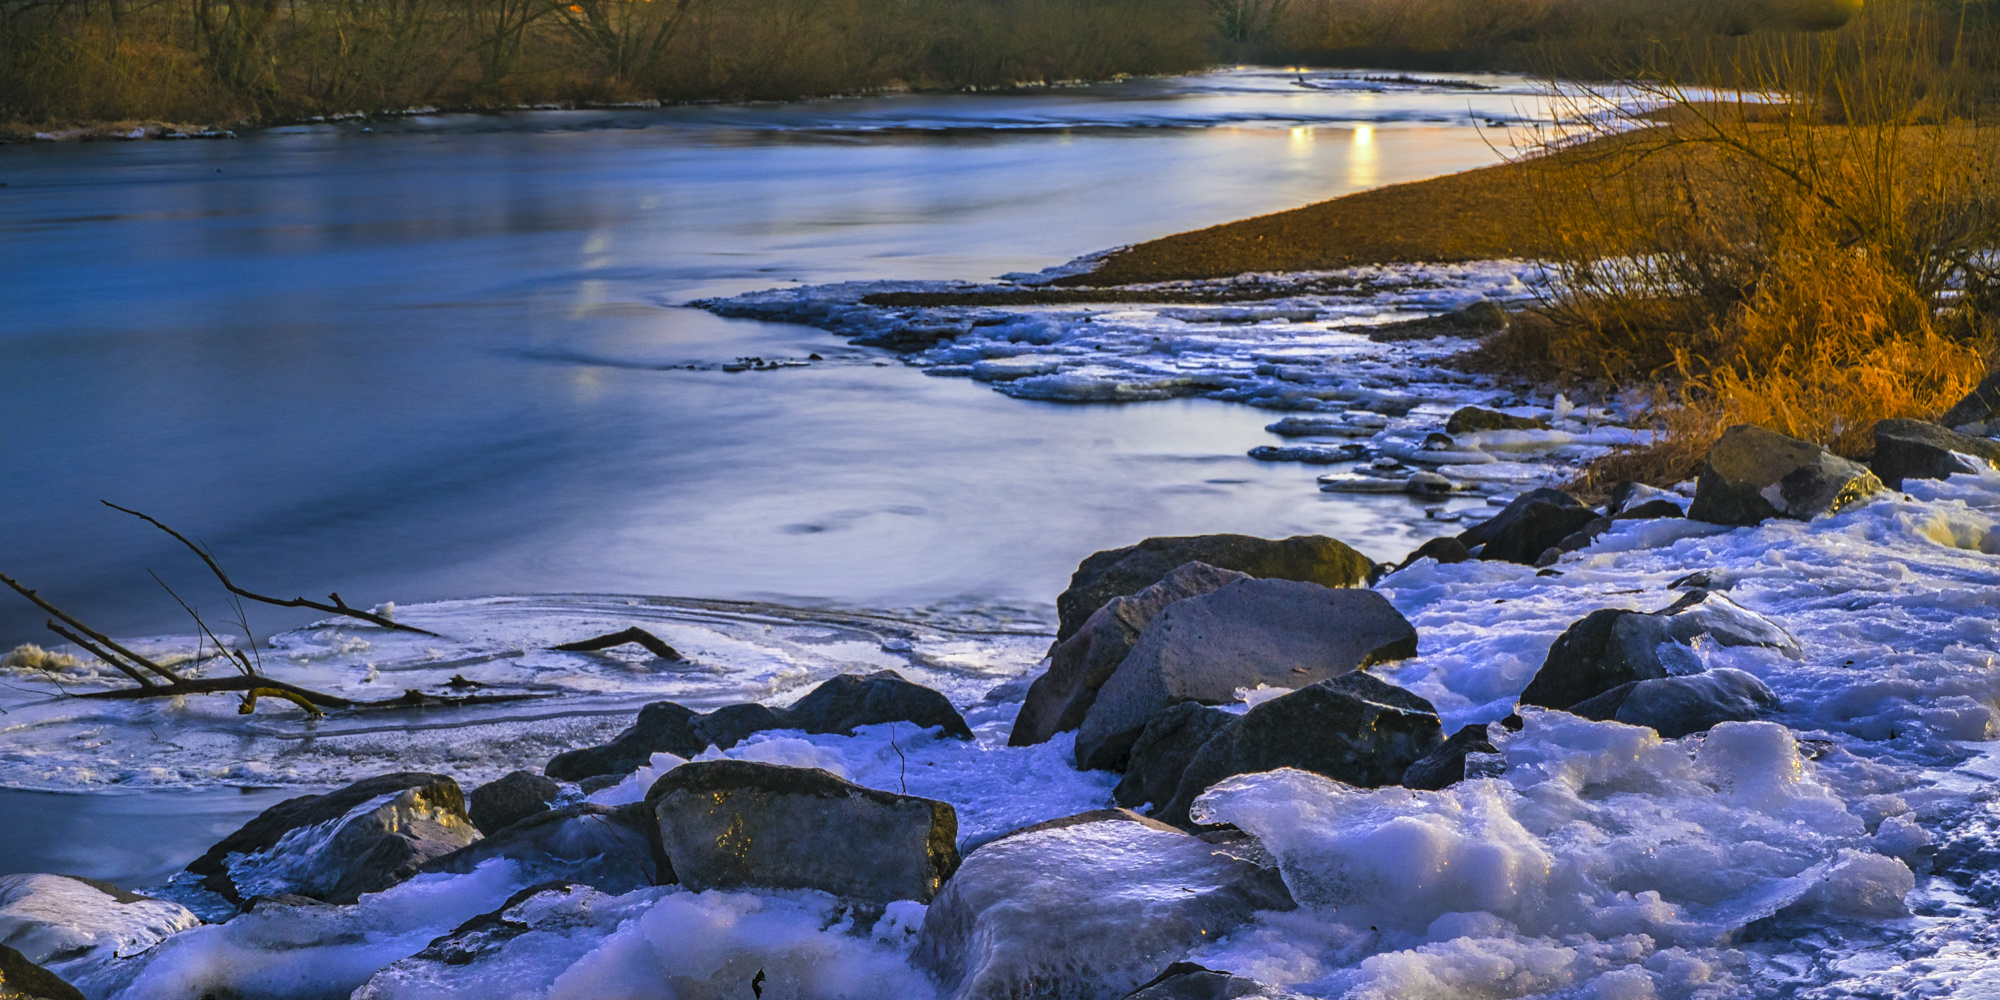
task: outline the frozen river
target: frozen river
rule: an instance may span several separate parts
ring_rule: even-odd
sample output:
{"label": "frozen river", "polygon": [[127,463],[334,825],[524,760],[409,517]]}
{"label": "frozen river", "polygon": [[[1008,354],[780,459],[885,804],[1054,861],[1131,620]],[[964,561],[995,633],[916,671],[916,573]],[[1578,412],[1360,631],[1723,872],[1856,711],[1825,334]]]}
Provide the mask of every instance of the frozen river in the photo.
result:
{"label": "frozen river", "polygon": [[[0,265],[9,301],[0,332],[0,370],[9,374],[0,455],[15,484],[0,494],[0,568],[113,634],[186,631],[186,619],[145,572],[198,585],[199,568],[162,536],[96,501],[136,506],[204,539],[249,586],[374,603],[558,590],[760,598],[890,608],[954,602],[1049,604],[1082,554],[1160,533],[1331,533],[1382,559],[1409,550],[1409,500],[1323,497],[1306,469],[1245,459],[1270,413],[1200,400],[1089,408],[1007,399],[960,379],[934,379],[810,328],[719,318],[681,304],[698,297],[848,279],[978,279],[1054,265],[1098,249],[1495,161],[1496,123],[1534,116],[1543,104],[1519,78],[1478,78],[1498,90],[1390,87],[1240,70],[1017,95],[904,96],[773,105],[454,116],[285,128],[218,142],[14,146],[0,150]],[[0,604],[0,643],[48,639],[36,610],[9,595]],[[740,356],[804,358],[826,361],[777,373],[716,371]],[[267,613],[263,627],[302,623]]]}

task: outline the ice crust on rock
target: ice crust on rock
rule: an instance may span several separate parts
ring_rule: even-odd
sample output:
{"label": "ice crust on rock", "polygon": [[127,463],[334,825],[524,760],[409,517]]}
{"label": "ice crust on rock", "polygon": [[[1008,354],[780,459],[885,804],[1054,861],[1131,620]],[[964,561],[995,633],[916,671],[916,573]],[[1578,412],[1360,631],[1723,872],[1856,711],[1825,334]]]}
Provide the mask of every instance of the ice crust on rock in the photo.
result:
{"label": "ice crust on rock", "polygon": [[926,914],[913,961],[939,981],[941,992],[955,1000],[992,1000],[1028,996],[1071,997],[1118,996],[1149,980],[1203,940],[1219,937],[1257,911],[1292,906],[1275,877],[1265,869],[1218,850],[1200,839],[1146,819],[1079,817],[1096,821],[1060,824],[1007,836],[972,853]]}
{"label": "ice crust on rock", "polygon": [[0,943],[18,951],[29,961],[56,969],[71,963],[116,960],[139,955],[174,934],[200,924],[198,917],[179,903],[132,894],[106,884],[70,876],[49,874],[17,874],[0,876]]}

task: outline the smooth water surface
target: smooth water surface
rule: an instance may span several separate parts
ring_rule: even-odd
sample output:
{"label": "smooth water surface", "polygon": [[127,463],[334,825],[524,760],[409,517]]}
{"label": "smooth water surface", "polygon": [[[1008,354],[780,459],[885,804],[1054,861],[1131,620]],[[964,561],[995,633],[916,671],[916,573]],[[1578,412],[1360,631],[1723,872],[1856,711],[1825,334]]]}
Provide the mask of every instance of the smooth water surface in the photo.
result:
{"label": "smooth water surface", "polygon": [[[870,278],[979,278],[1054,265],[1089,251],[1495,161],[1495,122],[1533,117],[1542,103],[1521,80],[1490,78],[1500,91],[1301,84],[1284,72],[1243,70],[1019,95],[909,96],[769,105],[455,116],[279,129],[226,141],[0,147],[0,267],[7,303],[0,344],[8,395],[0,417],[0,567],[108,632],[189,632],[185,616],[145,573],[152,567],[219,614],[197,564],[151,528],[97,505],[100,498],[143,509],[207,541],[244,584],[283,596],[336,590],[354,604],[557,590],[793,599],[895,608],[944,601],[1048,603],[1083,554],[1155,534],[1212,531],[1333,533],[1382,558],[1411,547],[1408,500],[1323,497],[1306,467],[1261,465],[1242,456],[1272,414],[1199,399],[1118,407],[1016,402],[966,380],[935,379],[811,329],[719,319],[680,303],[780,284]],[[0,594],[0,646],[47,637],[35,608]],[[773,373],[685,370],[747,356],[802,358],[816,351],[826,361]],[[260,630],[301,621],[260,612]]]}

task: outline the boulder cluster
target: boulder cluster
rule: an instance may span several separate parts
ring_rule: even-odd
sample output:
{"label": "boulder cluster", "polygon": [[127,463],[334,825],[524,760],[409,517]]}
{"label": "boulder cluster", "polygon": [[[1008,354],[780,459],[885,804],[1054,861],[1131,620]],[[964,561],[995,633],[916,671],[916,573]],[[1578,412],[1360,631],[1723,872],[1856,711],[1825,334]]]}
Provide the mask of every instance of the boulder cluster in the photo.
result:
{"label": "boulder cluster", "polygon": [[[418,772],[386,773],[329,793],[292,798],[264,812],[187,867],[203,886],[240,907],[345,905],[425,872],[468,872],[497,856],[535,863],[552,876],[407,962],[473,963],[530,908],[558,912],[584,894],[675,883],[694,889],[819,889],[868,914],[908,899],[928,905],[911,960],[956,999],[1050,995],[1160,997],[1259,995],[1256,982],[1181,961],[1194,949],[1262,911],[1294,906],[1271,857],[1243,832],[1197,823],[1195,799],[1228,777],[1292,767],[1361,788],[1439,789],[1505,767],[1496,731],[1480,723],[1446,733],[1431,702],[1370,672],[1372,667],[1419,655],[1421,636],[1370,581],[1419,563],[1478,559],[1547,566],[1626,520],[1682,517],[1733,525],[1835,512],[1889,486],[2000,461],[2000,446],[1936,425],[1884,420],[1870,467],[1754,426],[1732,427],[1709,453],[1690,497],[1623,483],[1600,508],[1553,488],[1530,491],[1457,537],[1428,540],[1397,567],[1379,566],[1342,542],[1314,535],[1272,540],[1233,535],[1156,538],[1086,557],[1057,601],[1061,622],[1044,671],[1028,689],[1008,742],[1026,748],[1074,733],[1074,767],[1119,773],[1114,807],[1053,819],[973,844],[961,844],[955,807],[944,801],[862,786],[824,770],[724,758],[677,763],[630,805],[595,805],[584,795],[630,776],[662,753],[693,759],[767,729],[851,735],[857,727],[902,721],[967,741],[975,734],[946,696],[889,672],[833,677],[786,709],[744,703],[701,713],[667,701],[646,706],[611,742],[560,753],[538,774],[521,770],[465,793],[450,776]],[[1756,675],[1709,663],[1714,650],[1758,646],[1797,660],[1800,644],[1782,625],[1738,604],[1697,573],[1676,584],[1678,599],[1652,612],[1605,607],[1567,625],[1517,704],[1650,728],[1671,739],[1776,712],[1780,701]],[[0,981],[28,996],[77,996],[40,964],[97,948],[127,953],[199,921],[184,908],[82,880],[40,875],[0,877]],[[59,928],[20,915],[54,910],[70,914]]]}

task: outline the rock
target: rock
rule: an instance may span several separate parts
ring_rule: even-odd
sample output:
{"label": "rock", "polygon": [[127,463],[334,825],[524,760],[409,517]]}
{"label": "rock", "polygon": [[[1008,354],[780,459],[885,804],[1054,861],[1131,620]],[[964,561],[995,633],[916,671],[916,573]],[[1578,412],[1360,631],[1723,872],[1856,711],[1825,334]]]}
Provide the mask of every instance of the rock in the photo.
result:
{"label": "rock", "polygon": [[1399,783],[1408,788],[1423,790],[1439,790],[1466,779],[1466,755],[1473,753],[1498,753],[1497,749],[1490,741],[1487,724],[1466,725],[1456,733],[1407,768]]}
{"label": "rock", "polygon": [[1081,562],[1068,587],[1057,599],[1059,618],[1058,641],[1066,640],[1080,629],[1089,616],[1113,597],[1136,594],[1187,562],[1200,562],[1258,577],[1310,582],[1329,587],[1354,587],[1365,581],[1372,563],[1363,555],[1335,539],[1310,534],[1273,541],[1234,533],[1211,535],[1149,538],[1133,546],[1097,552]]}
{"label": "rock", "polygon": [[1369,590],[1335,589],[1289,580],[1245,579],[1168,606],[1145,629],[1129,655],[1103,686],[1078,730],[1076,759],[1080,768],[1122,770],[1131,745],[1148,721],[1162,709],[1183,700],[1215,704],[1234,701],[1236,688],[1275,687],[1298,688],[1382,662],[1416,655],[1417,637],[1413,626],[1381,595]]}
{"label": "rock", "polygon": [[1126,657],[1146,625],[1165,607],[1185,598],[1208,593],[1246,575],[1194,561],[1180,566],[1156,583],[1130,596],[1113,598],[1091,615],[1082,628],[1052,651],[1048,670],[1032,683],[1009,738],[1011,747],[1041,744],[1057,733],[1078,728],[1100,689]]}
{"label": "rock", "polygon": [[[494,910],[472,917],[419,952],[380,969],[352,995],[352,1000],[395,1000],[408,997],[522,996],[541,992],[523,983],[522,967],[506,962],[509,942],[538,930],[557,949],[580,936],[587,943],[639,914],[653,901],[642,896],[620,900],[591,887],[559,879],[524,888]],[[589,944],[578,944],[567,960],[572,962]]]}
{"label": "rock", "polygon": [[1031,997],[1117,997],[1152,979],[1195,947],[1227,934],[1260,910],[1294,907],[1275,869],[1239,859],[1203,840],[1124,811],[1095,813],[1013,832],[974,851],[928,909],[911,962],[939,982],[941,995],[958,1000],[996,1000]]}
{"label": "rock", "polygon": [[1835,513],[1882,489],[1881,482],[1867,468],[1806,442],[1747,424],[1730,427],[1710,449],[1698,477],[1696,495],[1686,514],[1691,519],[1726,525],[1752,525],[1777,515],[1805,521],[1821,513]]}
{"label": "rock", "polygon": [[1479,555],[1481,560],[1511,562],[1527,565],[1535,564],[1542,554],[1601,519],[1594,510],[1580,505],[1563,505],[1538,501],[1525,504],[1503,526],[1487,533],[1487,540]]}
{"label": "rock", "polygon": [[965,721],[942,694],[903,679],[893,671],[885,670],[868,675],[843,674],[821,683],[787,711],[753,703],[732,704],[701,715],[672,702],[657,702],[643,708],[637,722],[608,744],[566,752],[555,757],[544,770],[551,777],[580,784],[601,775],[627,775],[648,763],[653,753],[665,752],[692,759],[712,745],[726,751],[754,733],[778,729],[796,729],[807,733],[851,735],[855,726],[907,721],[924,728],[941,725],[947,735],[970,740],[973,736]]}
{"label": "rock", "polygon": [[625,775],[648,763],[653,753],[664,752],[690,758],[703,752],[710,743],[694,732],[692,725],[697,713],[673,702],[655,702],[642,708],[634,725],[623,731],[609,744],[572,750],[558,755],[545,766],[545,775],[562,781],[577,782],[598,775]]}
{"label": "rock", "polygon": [[1873,429],[1875,448],[1870,470],[1888,487],[1900,489],[1906,479],[1943,479],[1955,473],[1993,469],[2000,460],[2000,442],[1961,434],[1929,422],[1891,419],[1878,421]]}
{"label": "rock", "polygon": [[1499,534],[1509,531],[1527,508],[1538,503],[1551,504],[1562,507],[1582,507],[1575,498],[1559,490],[1544,487],[1532,490],[1517,497],[1493,517],[1460,533],[1457,538],[1470,549],[1486,543]]}
{"label": "rock", "polygon": [[1125,1000],[1237,1000],[1272,996],[1260,982],[1207,968],[1196,963],[1183,961],[1171,964],[1161,974],[1126,996]]}
{"label": "rock", "polygon": [[1611,516],[1613,520],[1639,520],[1650,519],[1683,518],[1685,514],[1682,505],[1672,500],[1661,498],[1646,501],[1621,510]]}
{"label": "rock", "polygon": [[1311,445],[1289,446],[1258,446],[1249,450],[1248,457],[1258,461],[1275,462],[1293,462],[1324,465],[1359,460],[1368,454],[1368,446],[1357,444],[1342,444],[1329,446]]}
{"label": "rock", "polygon": [[1984,424],[2000,416],[2000,371],[1987,376],[1966,396],[1938,417],[1936,423],[1947,428],[1956,429],[1970,425]]}
{"label": "rock", "polygon": [[466,846],[480,835],[465,812],[463,796],[457,783],[447,776],[417,772],[398,772],[367,779],[331,793],[290,798],[262,813],[188,866],[188,871],[204,876],[203,886],[235,902],[247,896],[295,893],[331,902],[353,903],[364,893],[380,891],[413,876],[423,863]]}
{"label": "rock", "polygon": [[1631,480],[1622,480],[1612,487],[1605,512],[1615,517],[1621,513],[1658,500],[1663,500],[1680,508],[1685,503],[1677,494]]}
{"label": "rock", "polygon": [[1599,516],[1588,522],[1579,530],[1565,537],[1552,547],[1544,551],[1534,564],[1539,567],[1550,566],[1557,562],[1562,554],[1587,548],[1599,537],[1613,526],[1614,518]]}
{"label": "rock", "polygon": [[1125,775],[1113,792],[1114,800],[1129,809],[1148,804],[1157,812],[1172,800],[1187,767],[1201,747],[1219,731],[1237,722],[1240,716],[1195,702],[1180,702],[1155,715],[1142,730],[1131,750]]}
{"label": "rock", "polygon": [[1444,314],[1381,324],[1366,328],[1368,339],[1377,342],[1393,342],[1428,339],[1447,336],[1476,337],[1505,330],[1509,325],[1509,318],[1502,306],[1489,300],[1482,299]]}
{"label": "rock", "polygon": [[786,712],[756,703],[740,703],[719,708],[710,712],[695,716],[690,721],[690,730],[705,750],[711,745],[724,750],[730,749],[752,734],[773,729],[797,728],[790,723]]}
{"label": "rock", "polygon": [[1650,613],[1604,608],[1571,625],[1554,643],[1544,663],[1520,697],[1518,703],[1564,710],[1626,683],[1702,672],[1702,664],[1689,649],[1697,636],[1706,634],[1721,647],[1763,646],[1795,659],[1802,655],[1797,643],[1782,627],[1717,593],[1693,589],[1664,609]]}
{"label": "rock", "polygon": [[1427,471],[1420,471],[1412,474],[1403,481],[1402,492],[1418,496],[1444,496],[1453,492],[1456,488],[1455,484],[1447,477],[1439,473]]}
{"label": "rock", "polygon": [[[181,904],[135,894],[96,880],[56,874],[15,874],[0,876],[0,943],[26,963],[53,965],[83,959],[102,961],[142,953],[174,934],[201,924],[201,920]],[[0,980],[0,997],[6,996],[5,989],[13,986],[11,967],[6,969],[9,979]]]}
{"label": "rock", "polygon": [[656,818],[663,848],[679,881],[696,891],[754,886],[817,889],[843,897],[880,903],[908,898],[927,903],[958,866],[956,813],[948,803],[861,787],[825,771],[735,760],[717,760],[686,763],[664,774],[647,794],[646,803]]}
{"label": "rock", "polygon": [[59,976],[26,958],[22,953],[11,947],[0,945],[0,1000],[85,1000],[85,995]]}
{"label": "rock", "polygon": [[813,734],[851,735],[855,727],[907,721],[920,728],[942,727],[944,734],[962,739],[974,738],[968,725],[943,694],[906,680],[890,669],[867,675],[843,674],[823,682],[786,712],[787,727]]}
{"label": "rock", "polygon": [[1429,451],[1447,451],[1455,449],[1457,445],[1453,438],[1447,434],[1432,432],[1426,435],[1421,444],[1421,449]]}
{"label": "rock", "polygon": [[677,879],[659,846],[657,825],[642,802],[616,808],[592,803],[579,803],[535,814],[456,851],[423,863],[419,873],[466,874],[494,858],[507,858],[537,879],[559,878],[617,894],[647,886],[673,884]]}
{"label": "rock", "polygon": [[552,779],[526,771],[515,771],[475,789],[468,798],[467,814],[481,833],[489,835],[540,812],[548,810],[561,791],[561,785]]}
{"label": "rock", "polygon": [[1430,558],[1441,564],[1452,564],[1471,560],[1473,555],[1463,542],[1454,537],[1448,536],[1430,539],[1408,554],[1404,560],[1395,567],[1399,570],[1407,568],[1421,559]]}
{"label": "rock", "polygon": [[1205,742],[1189,762],[1171,802],[1156,815],[1165,822],[1185,827],[1193,800],[1217,782],[1236,774],[1259,773],[1285,767],[1314,772],[1358,787],[1370,788],[1398,784],[1407,770],[1441,743],[1441,726],[1433,705],[1424,699],[1364,672],[1354,672],[1306,687],[1259,704]]}
{"label": "rock", "polygon": [[1780,701],[1760,679],[1741,670],[1723,667],[1688,676],[1675,676],[1631,682],[1571,706],[1567,711],[1585,718],[1649,727],[1665,738],[1676,738],[1707,730],[1724,721],[1753,721],[1779,709]]}
{"label": "rock", "polygon": [[1497,411],[1474,406],[1465,406],[1451,414],[1446,423],[1446,433],[1452,435],[1495,430],[1549,430],[1550,424],[1543,419],[1516,417]]}

